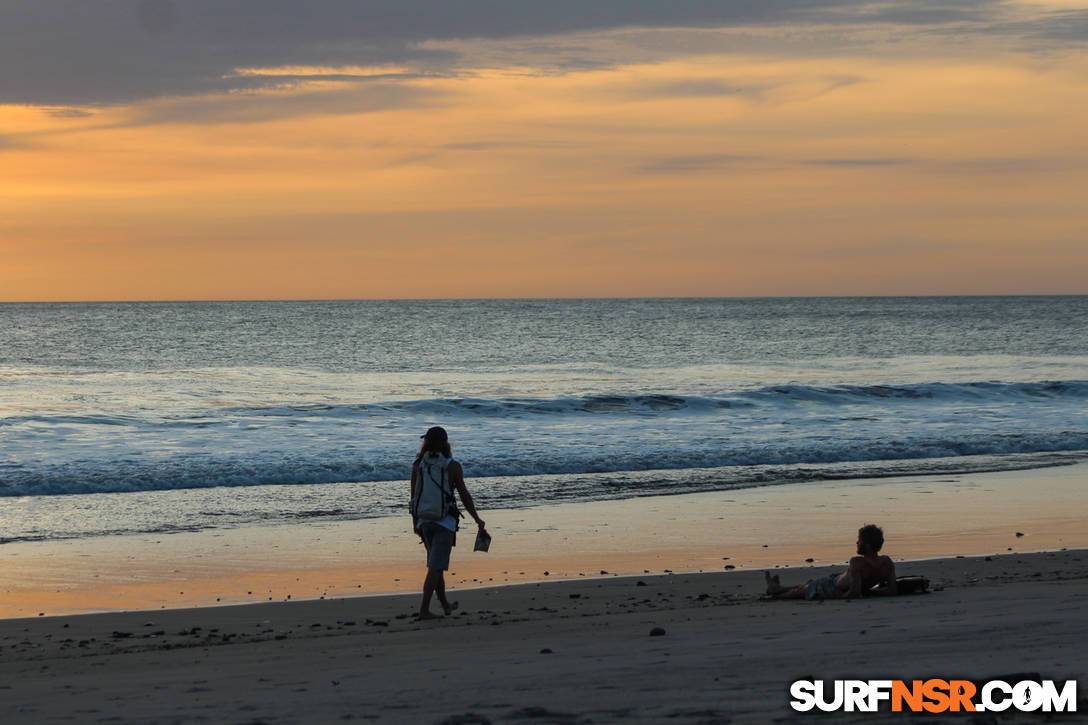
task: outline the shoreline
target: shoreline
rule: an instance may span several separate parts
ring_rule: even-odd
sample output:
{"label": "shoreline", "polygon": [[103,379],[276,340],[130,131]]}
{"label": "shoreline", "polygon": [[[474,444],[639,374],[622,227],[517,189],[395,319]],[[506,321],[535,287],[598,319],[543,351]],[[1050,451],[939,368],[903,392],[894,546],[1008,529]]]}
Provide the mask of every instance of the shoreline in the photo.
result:
{"label": "shoreline", "polygon": [[[355,719],[397,723],[763,722],[796,715],[787,705],[789,683],[795,679],[960,677],[978,681],[1011,676],[1079,680],[1079,710],[1084,712],[1088,653],[1080,645],[1088,631],[1088,549],[897,562],[897,572],[930,577],[931,593],[827,602],[761,601],[762,572],[742,571],[568,580],[460,590],[450,596],[461,604],[451,617],[422,622],[410,617],[418,602],[416,594],[0,620],[0,682],[20,684],[6,688],[0,712],[3,722],[22,723],[69,718],[149,723],[194,722],[209,718],[242,722],[332,722]],[[833,567],[780,569],[783,583],[820,575]],[[839,713],[835,722],[866,722],[900,713]],[[1010,714],[1000,722],[1035,722],[1040,714]]]}
{"label": "shoreline", "polygon": [[[998,472],[813,482],[715,492],[482,511],[495,540],[489,554],[471,552],[472,526],[463,526],[447,580],[451,590],[562,579],[580,580],[671,572],[684,573],[843,564],[851,554],[854,534],[861,524],[875,522],[886,530],[886,552],[898,559],[932,559],[946,556],[1088,548],[1088,533],[1079,514],[1088,508],[1088,462],[1069,466]],[[215,530],[164,535],[105,537],[75,541],[10,543],[0,546],[0,618],[106,611],[157,610],[274,601],[367,596],[417,591],[423,576],[422,550],[403,517]]]}

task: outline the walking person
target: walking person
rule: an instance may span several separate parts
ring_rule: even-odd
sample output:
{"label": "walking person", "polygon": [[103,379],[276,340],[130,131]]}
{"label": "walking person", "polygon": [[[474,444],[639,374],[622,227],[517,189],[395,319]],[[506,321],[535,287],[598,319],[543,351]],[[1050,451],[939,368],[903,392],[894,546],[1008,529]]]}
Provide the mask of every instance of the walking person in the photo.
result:
{"label": "walking person", "polygon": [[452,492],[456,491],[465,510],[475,521],[480,530],[484,531],[484,522],[478,515],[472,498],[465,485],[462,465],[453,459],[446,429],[437,426],[431,428],[422,436],[423,442],[412,468],[410,509],[413,521],[413,529],[421,538],[427,550],[427,574],[424,582],[419,615],[420,620],[437,617],[429,609],[432,595],[436,595],[446,616],[457,606],[449,604],[445,591],[444,573],[449,567],[451,549],[455,543],[458,519],[462,516]]}

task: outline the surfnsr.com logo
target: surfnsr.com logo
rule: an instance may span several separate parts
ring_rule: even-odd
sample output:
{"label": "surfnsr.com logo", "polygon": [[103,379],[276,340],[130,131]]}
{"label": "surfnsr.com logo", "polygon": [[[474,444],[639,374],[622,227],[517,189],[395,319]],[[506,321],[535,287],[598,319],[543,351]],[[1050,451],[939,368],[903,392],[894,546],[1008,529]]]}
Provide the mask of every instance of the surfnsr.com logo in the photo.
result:
{"label": "surfnsr.com logo", "polygon": [[821,680],[797,680],[790,685],[790,705],[796,711],[806,712],[815,709],[826,712],[876,712],[882,709],[889,709],[894,712],[1002,712],[1011,709],[1023,712],[1076,712],[1077,684],[1075,680],[1068,680],[1061,684],[1051,680],[1023,680],[1011,683],[1001,680],[990,680],[979,685],[969,680],[928,679],[907,681],[899,680],[835,680],[827,683]]}

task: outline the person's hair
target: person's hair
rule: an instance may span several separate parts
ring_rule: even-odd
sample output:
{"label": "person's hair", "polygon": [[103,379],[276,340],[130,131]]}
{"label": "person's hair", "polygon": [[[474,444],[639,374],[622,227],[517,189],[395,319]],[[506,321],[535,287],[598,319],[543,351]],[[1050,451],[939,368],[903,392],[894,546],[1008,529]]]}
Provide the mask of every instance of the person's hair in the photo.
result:
{"label": "person's hair", "polygon": [[868,545],[875,554],[882,548],[884,541],[884,535],[882,529],[878,526],[871,523],[860,528],[858,532],[859,540]]}
{"label": "person's hair", "polygon": [[413,463],[418,464],[427,452],[437,452],[442,454],[447,458],[452,458],[452,452],[448,440],[440,441],[425,438],[423,443]]}

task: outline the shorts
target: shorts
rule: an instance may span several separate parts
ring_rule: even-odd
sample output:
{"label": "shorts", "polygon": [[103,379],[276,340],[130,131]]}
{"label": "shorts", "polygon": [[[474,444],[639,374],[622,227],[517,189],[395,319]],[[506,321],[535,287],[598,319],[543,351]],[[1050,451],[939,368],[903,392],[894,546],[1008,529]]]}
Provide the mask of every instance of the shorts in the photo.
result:
{"label": "shorts", "polygon": [[420,523],[419,530],[427,551],[427,568],[434,570],[448,570],[451,552],[454,540],[454,532],[434,521],[425,521]]}
{"label": "shorts", "polygon": [[836,598],[838,594],[837,586],[839,574],[830,574],[825,576],[811,581],[807,586],[805,594],[805,600],[818,600]]}

